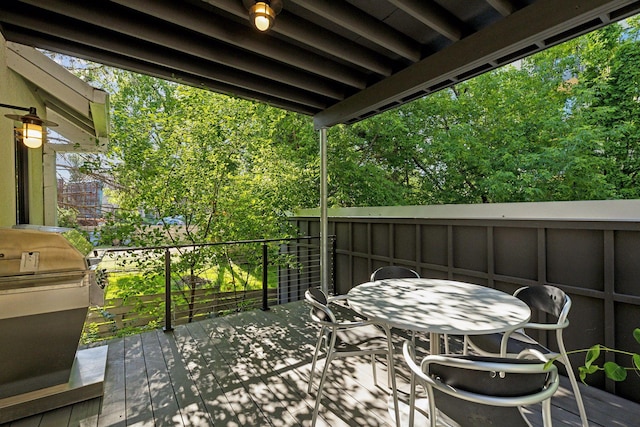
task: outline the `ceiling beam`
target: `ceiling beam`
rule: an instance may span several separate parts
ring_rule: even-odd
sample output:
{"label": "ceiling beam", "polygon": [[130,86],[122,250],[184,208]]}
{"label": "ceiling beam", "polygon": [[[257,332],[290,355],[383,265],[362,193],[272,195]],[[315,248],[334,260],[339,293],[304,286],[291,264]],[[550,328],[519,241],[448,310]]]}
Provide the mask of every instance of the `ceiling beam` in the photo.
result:
{"label": "ceiling beam", "polygon": [[319,16],[332,22],[353,33],[357,34],[371,42],[376,44],[396,54],[413,62],[419,61],[421,57],[420,45],[402,34],[383,24],[378,20],[364,13],[359,9],[344,1],[314,0],[288,0],[291,2],[310,11]]}
{"label": "ceiling beam", "polygon": [[[312,51],[322,52],[335,57],[341,60],[382,76],[388,76],[393,72],[386,60],[379,55],[345,38],[336,35],[311,22],[301,24],[298,19],[293,19],[287,11],[285,1],[285,9],[277,16],[275,25],[269,32],[279,34],[305,44]],[[190,19],[191,23],[189,27],[208,35],[249,50],[266,55],[298,67],[304,69],[305,63],[309,58],[305,55],[300,56],[300,50],[291,48],[263,34],[259,34],[255,31],[247,31],[249,26],[234,31],[216,26],[212,26],[210,21],[203,16],[182,17],[185,12],[178,11],[170,15],[170,19],[176,24],[183,25],[184,19]],[[248,12],[238,0],[202,0],[207,3],[248,22]],[[145,13],[156,15],[156,11],[166,2],[173,3],[169,0],[112,0],[128,7],[132,7]],[[326,63],[321,56],[315,55],[314,63],[319,61]],[[281,57],[280,50],[284,49],[287,57]],[[166,15],[161,15],[166,19]],[[319,71],[321,75],[326,75]]]}
{"label": "ceiling beam", "polygon": [[321,27],[312,23],[304,25],[300,25],[298,20],[291,19],[285,12],[282,16],[278,16],[277,21],[277,25],[271,30],[276,33],[305,44],[311,48],[329,55],[383,77],[387,77],[392,74],[392,68],[389,64],[390,61],[362,46],[328,31]]}
{"label": "ceiling beam", "polygon": [[262,93],[249,90],[241,87],[237,87],[218,81],[145,62],[135,58],[120,55],[113,52],[71,42],[27,31],[21,28],[8,25],[3,25],[3,32],[8,39],[24,45],[33,46],[84,59],[109,66],[189,85],[210,90],[214,92],[263,102],[276,107],[309,115],[316,114],[320,110],[305,104],[292,102]]}
{"label": "ceiling beam", "polygon": [[[258,55],[266,61],[274,60],[282,63],[355,88],[364,88],[363,75],[348,67],[336,64],[312,52],[301,50],[294,46],[274,40],[253,30],[249,27],[207,14],[204,10],[182,3],[178,4],[171,0],[111,0],[120,5],[191,30],[231,45],[245,49],[250,53]],[[378,70],[383,66],[380,62],[364,59],[360,61],[364,69]],[[280,17],[278,17],[278,26],[281,26]],[[362,58],[363,54],[354,56]],[[207,3],[216,3],[214,0]],[[212,25],[213,21],[219,24]]]}
{"label": "ceiling beam", "polygon": [[[257,57],[250,55],[238,55],[229,46],[215,42],[195,34],[182,34],[178,27],[168,29],[143,20],[131,13],[120,13],[118,17],[106,10],[99,14],[91,3],[71,4],[66,0],[28,1],[26,3],[35,4],[49,11],[108,30],[115,31],[124,35],[168,48],[265,78],[284,83],[313,92],[319,92],[328,97],[338,100],[344,99],[345,93],[327,80],[312,74],[308,74],[263,57]],[[364,83],[359,80],[359,88],[363,87]]]}
{"label": "ceiling beam", "polygon": [[[371,115],[386,109],[391,105],[399,105],[421,93],[430,93],[435,86],[439,90],[501,65],[500,58],[518,59],[514,55],[521,57],[605,25],[600,17],[630,4],[626,0],[567,0],[560,2],[553,0],[538,0],[485,30],[477,32],[376,84],[317,114],[314,118],[315,127],[319,129],[354,120]],[[625,9],[626,14],[617,14],[617,19],[622,19],[640,9],[640,1],[635,7]],[[548,18],[544,20],[535,18],[542,16]],[[575,32],[569,31],[577,27]],[[561,33],[564,37],[556,37]]]}
{"label": "ceiling beam", "polygon": [[80,28],[80,23],[58,19],[40,19],[34,14],[24,14],[13,11],[2,11],[2,4],[0,10],[12,24],[26,29],[37,28],[37,31],[52,37],[59,37],[75,43],[113,52],[124,56],[133,57],[139,60],[210,79],[217,80],[236,87],[248,89],[257,92],[263,92],[268,95],[281,98],[297,103],[320,109],[325,108],[331,104],[327,100],[310,93],[300,92],[296,87],[289,87],[285,84],[266,79],[221,65],[204,61],[171,49],[165,49],[157,45],[151,45],[147,43],[141,43],[113,32],[103,31],[97,28],[87,31]]}
{"label": "ceiling beam", "polygon": [[503,16],[507,16],[513,13],[516,9],[515,5],[508,0],[485,0],[490,5]]}
{"label": "ceiling beam", "polygon": [[452,41],[457,41],[464,37],[468,32],[465,24],[443,8],[434,2],[426,2],[423,0],[388,0],[388,2],[394,5],[419,21]]}
{"label": "ceiling beam", "polygon": [[7,35],[7,39],[29,46],[37,46],[42,49],[49,50],[99,63],[104,65],[175,82],[209,90],[218,93],[266,103],[286,110],[308,115],[316,114],[319,110],[308,105],[289,101],[259,92],[252,91],[241,87],[237,87],[215,80],[160,66],[117,54],[112,52],[74,43],[67,40],[57,39],[34,33],[25,32],[21,29],[5,25],[2,30]]}

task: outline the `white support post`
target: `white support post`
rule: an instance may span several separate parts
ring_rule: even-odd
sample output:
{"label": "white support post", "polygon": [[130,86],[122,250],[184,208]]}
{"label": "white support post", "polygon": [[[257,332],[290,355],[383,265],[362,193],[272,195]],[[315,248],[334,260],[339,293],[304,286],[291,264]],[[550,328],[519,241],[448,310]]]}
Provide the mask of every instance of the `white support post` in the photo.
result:
{"label": "white support post", "polygon": [[328,257],[329,253],[328,234],[328,222],[327,199],[327,128],[321,128],[320,131],[320,216],[320,270],[321,289],[328,295],[329,273],[329,268]]}

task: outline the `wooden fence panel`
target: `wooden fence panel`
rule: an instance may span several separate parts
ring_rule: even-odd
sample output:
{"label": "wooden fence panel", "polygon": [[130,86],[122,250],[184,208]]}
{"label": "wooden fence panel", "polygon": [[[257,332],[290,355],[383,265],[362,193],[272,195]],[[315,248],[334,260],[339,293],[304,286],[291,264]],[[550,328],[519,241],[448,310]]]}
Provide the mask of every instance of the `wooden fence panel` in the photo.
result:
{"label": "wooden fence panel", "polygon": [[[103,307],[91,307],[88,312],[83,335],[85,341],[94,341],[114,338],[127,334],[133,329],[153,329],[161,326],[164,322],[164,294],[154,294],[107,300]],[[262,306],[262,290],[256,290],[237,292],[218,292],[212,289],[197,289],[193,296],[193,304],[189,304],[192,298],[190,291],[184,292],[176,291],[172,292],[172,312],[174,324],[183,324],[205,318],[218,316],[235,312],[257,309]],[[268,299],[273,302],[277,300],[277,289],[268,289]]]}

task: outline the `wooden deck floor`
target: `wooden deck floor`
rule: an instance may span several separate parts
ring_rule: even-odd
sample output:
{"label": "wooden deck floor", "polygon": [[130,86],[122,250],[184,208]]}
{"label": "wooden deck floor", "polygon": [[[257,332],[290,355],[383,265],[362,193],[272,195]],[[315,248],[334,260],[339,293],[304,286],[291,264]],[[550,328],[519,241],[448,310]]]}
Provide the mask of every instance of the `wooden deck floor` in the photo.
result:
{"label": "wooden deck floor", "polygon": [[[315,394],[307,394],[306,389],[316,331],[308,321],[308,311],[301,302],[274,307],[268,312],[257,311],[180,326],[172,333],[165,333],[160,330],[107,342],[109,347],[104,397],[84,402],[6,424],[0,427],[127,426],[290,426],[309,425]],[[387,410],[387,390],[374,386],[370,366],[365,360],[347,359],[336,362],[321,410],[322,419],[317,425],[340,426],[394,426]],[[640,424],[640,405],[621,399],[591,387],[585,387],[583,393],[591,426],[635,426]],[[554,425],[579,425],[575,404],[565,381],[564,386],[552,400]],[[383,386],[386,382],[386,368],[381,366],[378,378]],[[540,425],[537,413],[532,411],[531,422]],[[401,390],[408,387],[400,377]]]}

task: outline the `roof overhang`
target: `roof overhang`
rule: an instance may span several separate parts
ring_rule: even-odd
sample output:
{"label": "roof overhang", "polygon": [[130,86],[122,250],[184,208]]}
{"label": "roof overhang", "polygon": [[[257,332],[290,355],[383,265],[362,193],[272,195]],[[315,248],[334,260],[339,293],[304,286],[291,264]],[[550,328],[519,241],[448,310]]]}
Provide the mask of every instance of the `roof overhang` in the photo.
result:
{"label": "roof overhang", "polygon": [[109,122],[109,97],[107,92],[92,87],[46,56],[32,47],[25,46],[11,42],[7,42],[6,47],[7,66],[32,84],[36,93],[45,102],[47,119],[58,124],[52,131],[62,136],[66,141],[49,141],[47,146],[58,152],[101,152],[105,150],[108,142]]}
{"label": "roof overhang", "polygon": [[8,40],[248,99],[313,116],[317,129],[341,123],[353,123],[499,67],[557,44],[640,12],[640,0],[378,0],[286,0],[273,28],[266,33],[259,33],[248,23],[248,13],[241,0],[114,0],[108,1],[17,0],[0,3],[0,30]]}
{"label": "roof overhang", "polygon": [[314,120],[316,127],[326,127],[342,122],[349,122],[373,115],[470,78],[581,35],[629,15],[629,2],[600,0],[556,1],[538,1],[510,15],[509,19],[502,20],[459,41],[334,105],[315,115]]}

